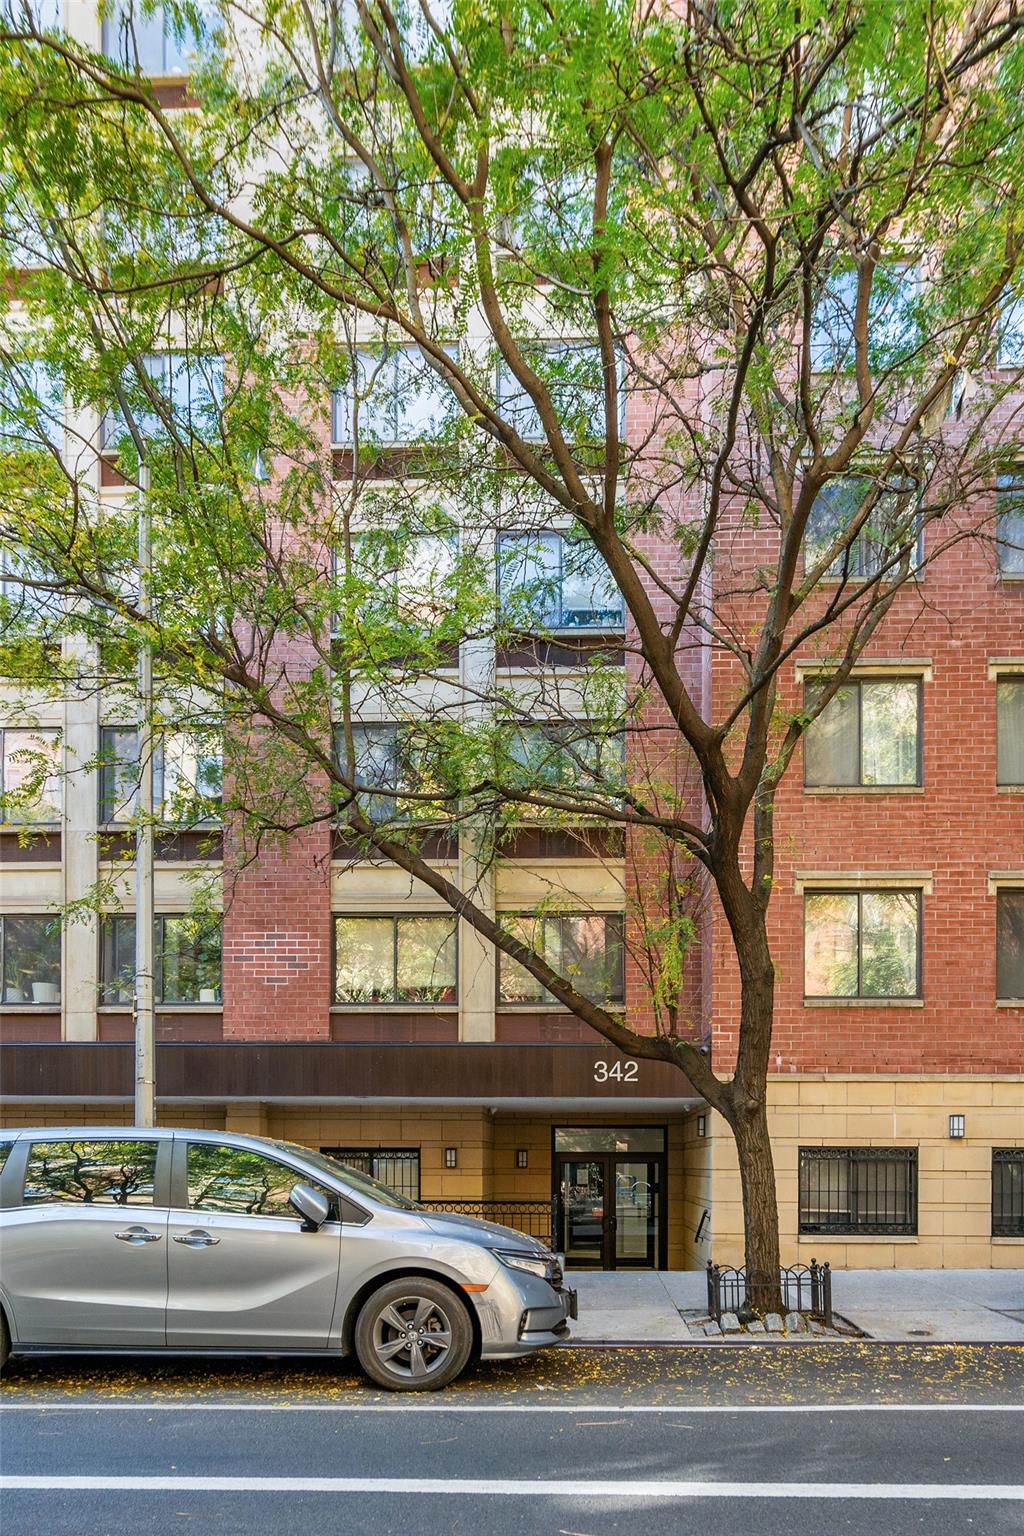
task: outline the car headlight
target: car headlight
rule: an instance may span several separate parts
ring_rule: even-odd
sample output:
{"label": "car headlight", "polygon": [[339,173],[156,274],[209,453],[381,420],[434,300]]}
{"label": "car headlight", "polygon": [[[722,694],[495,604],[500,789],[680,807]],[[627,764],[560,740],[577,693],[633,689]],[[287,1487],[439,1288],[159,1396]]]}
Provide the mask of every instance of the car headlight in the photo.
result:
{"label": "car headlight", "polygon": [[555,1266],[555,1259],[553,1253],[496,1249],[492,1250],[502,1263],[511,1268],[527,1272],[550,1281],[553,1277]]}

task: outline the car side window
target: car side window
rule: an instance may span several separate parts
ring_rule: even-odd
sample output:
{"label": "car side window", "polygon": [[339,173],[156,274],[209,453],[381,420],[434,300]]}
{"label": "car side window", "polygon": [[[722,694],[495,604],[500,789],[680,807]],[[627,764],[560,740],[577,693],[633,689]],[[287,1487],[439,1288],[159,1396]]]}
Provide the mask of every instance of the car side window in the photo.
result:
{"label": "car side window", "polygon": [[151,1140],[59,1141],[32,1143],[26,1171],[23,1199],[25,1205],[48,1203],[67,1205],[112,1206],[151,1206],[154,1201],[154,1179],[158,1144]]}
{"label": "car side window", "polygon": [[190,1209],[209,1212],[299,1218],[289,1203],[290,1192],[296,1183],[303,1182],[321,1190],[334,1206],[337,1197],[300,1172],[254,1151],[229,1145],[189,1143],[187,1154],[188,1205]]}
{"label": "car side window", "polygon": [[13,1140],[6,1140],[0,1139],[0,1172],[1,1174],[14,1144]]}

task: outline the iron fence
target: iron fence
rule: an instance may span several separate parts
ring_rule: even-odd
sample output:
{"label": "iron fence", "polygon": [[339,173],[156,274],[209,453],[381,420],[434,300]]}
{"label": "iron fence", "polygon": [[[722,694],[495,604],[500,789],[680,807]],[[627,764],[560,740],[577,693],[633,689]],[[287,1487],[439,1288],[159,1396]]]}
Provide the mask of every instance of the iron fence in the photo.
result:
{"label": "iron fence", "polygon": [[[723,1313],[736,1313],[742,1323],[775,1308],[778,1298],[774,1296],[771,1273],[753,1270],[749,1274],[744,1267],[722,1267],[709,1262],[707,1266],[707,1312],[720,1323]],[[816,1317],[827,1326],[832,1326],[833,1316],[830,1264],[819,1265],[813,1258],[808,1266],[795,1266],[779,1269],[778,1288],[783,1312],[804,1312]]]}
{"label": "iron fence", "polygon": [[555,1226],[554,1201],[512,1201],[490,1200],[475,1201],[453,1200],[426,1200],[419,1203],[427,1210],[473,1216],[501,1224],[537,1238],[549,1246],[553,1245]]}
{"label": "iron fence", "polygon": [[992,1185],[992,1236],[1020,1237],[1024,1235],[1024,1147],[993,1150]]}

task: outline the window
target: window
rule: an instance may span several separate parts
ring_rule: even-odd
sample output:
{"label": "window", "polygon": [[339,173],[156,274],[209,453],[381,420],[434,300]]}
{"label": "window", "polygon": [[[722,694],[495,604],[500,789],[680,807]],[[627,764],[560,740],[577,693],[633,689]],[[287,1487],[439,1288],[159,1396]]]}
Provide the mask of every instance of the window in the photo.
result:
{"label": "window", "polygon": [[1000,889],[996,895],[996,943],[997,977],[996,995],[999,999],[1024,1001],[1024,889]]}
{"label": "window", "polygon": [[[515,915],[502,918],[503,926],[540,955],[581,994],[596,1002],[622,1002],[624,982],[623,920],[621,914],[580,913],[556,915]],[[550,995],[528,971],[506,954],[499,952],[499,1002],[514,1004],[527,1004],[550,1001]]]}
{"label": "window", "polygon": [[51,444],[63,450],[64,405],[62,380],[58,371],[41,359],[12,358],[0,355],[0,449],[20,452],[37,450]]}
{"label": "window", "polygon": [[498,540],[498,586],[501,611],[510,622],[524,628],[572,629],[622,629],[625,619],[624,599],[599,552],[588,537],[571,539],[557,532],[505,534]]}
{"label": "window", "polygon": [[[155,980],[155,1001],[164,1006],[204,1004],[213,1005],[221,1002],[221,967],[222,927],[220,916],[204,915],[159,915],[154,920]],[[104,1005],[131,1004],[134,993],[135,965],[135,918],[133,914],[114,914],[103,917],[100,929],[100,966],[101,1000]]]}
{"label": "window", "polygon": [[[162,732],[153,752],[153,793],[155,813],[166,823],[193,825],[219,819],[223,777],[222,747],[219,736],[211,731]],[[134,727],[103,727],[100,734],[99,777],[99,817],[101,824],[112,825],[132,822],[138,810],[139,748],[138,733]]]}
{"label": "window", "polygon": [[999,321],[999,335],[997,355],[997,362],[1000,367],[1015,368],[1024,366],[1024,295],[1012,299],[1002,310]]}
{"label": "window", "polygon": [[1,728],[0,733],[0,824],[57,824],[61,819],[62,796],[60,731],[47,729],[43,730]]}
{"label": "window", "polygon": [[[392,820],[414,820],[435,824],[444,819],[445,808],[438,776],[432,769],[430,741],[412,725],[387,722],[352,726],[353,761],[351,768],[360,793],[359,808],[371,821],[379,824]],[[335,732],[336,760],[342,773],[349,774],[349,766],[344,728],[339,726]],[[436,788],[439,800],[405,799],[402,792],[419,795],[431,794]],[[439,744],[433,755],[437,756],[444,748]]]}
{"label": "window", "polygon": [[[333,397],[333,439],[336,444],[353,447],[357,429],[360,442],[393,445],[438,439],[455,415],[456,407],[450,388],[425,359],[418,346],[395,345],[377,349],[359,348],[355,355],[355,380],[336,390]],[[446,346],[443,350],[453,359],[458,357],[456,346]]]}
{"label": "window", "polygon": [[49,1204],[132,1207],[153,1205],[157,1143],[153,1140],[123,1140],[102,1141],[61,1141],[32,1143],[25,1176],[23,1201],[25,1205]]}
{"label": "window", "polygon": [[804,544],[805,567],[809,569],[818,563],[838,536],[853,522],[869,495],[873,495],[874,503],[860,532],[825,570],[824,580],[862,579],[877,575],[885,568],[890,576],[897,570],[900,555],[909,545],[911,566],[920,561],[922,551],[917,494],[910,486],[878,486],[865,476],[848,476],[835,479],[822,488],[815,500],[808,518]]}
{"label": "window", "polygon": [[58,617],[62,600],[58,593],[33,586],[33,582],[53,582],[54,576],[39,559],[25,551],[7,546],[0,546],[0,631],[18,624],[34,625],[48,616]]}
{"label": "window", "polygon": [[[921,784],[920,744],[921,684],[917,679],[855,680],[841,687],[806,732],[804,748],[804,776],[806,786],[899,786]],[[807,684],[807,703],[812,706],[819,683]]]}
{"label": "window", "polygon": [[[360,534],[353,539],[351,574],[357,582],[367,584],[366,603],[386,605],[396,620],[419,626],[435,624],[449,612],[455,599],[452,583],[458,543],[454,536],[428,533],[396,533]],[[335,551],[335,583],[343,581],[345,573],[340,553]]]}
{"label": "window", "polygon": [[916,1148],[799,1148],[799,1233],[814,1235],[917,1235],[917,1173],[918,1153]]}
{"label": "window", "polygon": [[[919,335],[915,312],[920,280],[916,267],[905,265],[877,266],[873,275],[868,307],[868,363],[873,372],[880,372],[905,362],[917,344]],[[855,361],[853,334],[859,274],[854,268],[833,272],[815,306],[810,338],[811,369],[818,372],[852,370]]]}
{"label": "window", "polygon": [[334,917],[335,969],[335,1003],[346,1004],[432,1003],[449,1005],[457,1001],[457,922],[452,916],[412,915],[400,917]]}
{"label": "window", "polygon": [[1024,1237],[1024,1147],[1003,1149],[993,1148],[992,1183],[992,1236]]}
{"label": "window", "polygon": [[[625,739],[622,731],[598,727],[590,720],[555,722],[543,725],[509,727],[504,740],[510,761],[503,769],[508,782],[541,789],[554,789],[568,795],[575,792],[582,798],[616,796],[622,789],[625,779]],[[537,814],[543,814],[543,807],[536,807]]]}
{"label": "window", "polygon": [[61,985],[61,930],[59,917],[47,915],[9,915],[0,916],[0,966],[2,970],[2,1003],[9,1005],[35,1004],[52,1006],[60,1003]]}
{"label": "window", "polygon": [[996,688],[997,732],[997,783],[1001,785],[1024,785],[1024,674],[997,677]]}
{"label": "window", "polygon": [[168,10],[159,5],[146,16],[130,2],[121,1],[103,24],[103,49],[107,56],[124,67],[152,77],[186,76],[194,66],[202,49],[203,37],[190,26],[180,24]]}
{"label": "window", "polygon": [[213,1213],[283,1217],[296,1221],[300,1218],[289,1202],[290,1192],[298,1182],[308,1183],[325,1195],[333,1206],[337,1197],[319,1185],[306,1174],[253,1151],[226,1144],[214,1145],[189,1143],[187,1153],[188,1209]]}
{"label": "window", "polygon": [[27,11],[33,25],[40,30],[54,31],[62,26],[62,7],[61,0],[3,0],[0,4],[0,18],[5,26],[20,27],[25,24]]}
{"label": "window", "polygon": [[416,1149],[365,1149],[334,1147],[322,1147],[320,1151],[360,1173],[378,1180],[403,1198],[419,1202],[420,1196],[420,1151]]}
{"label": "window", "polygon": [[[135,425],[145,439],[158,440],[166,435],[168,430],[164,417],[169,414],[178,433],[210,438],[216,436],[224,395],[223,356],[211,353],[169,352],[147,355],[142,360],[143,369],[161,403],[159,411],[133,371],[126,371],[124,383]],[[114,406],[105,414],[101,428],[101,448],[112,454],[129,435],[128,428],[119,408]]]}
{"label": "window", "polygon": [[[563,436],[567,442],[603,443],[606,436],[606,423],[603,366],[599,346],[585,342],[551,342],[523,349],[525,358],[546,385]],[[545,442],[546,435],[533,398],[502,360],[497,367],[496,403],[499,414],[520,437],[530,442]],[[625,430],[624,371],[620,360],[619,396],[619,433]]]}
{"label": "window", "polygon": [[841,998],[848,997],[896,999],[920,996],[920,928],[921,892],[914,890],[817,891],[805,895],[805,997],[810,998]]}
{"label": "window", "polygon": [[998,476],[996,498],[996,531],[998,570],[1002,576],[1024,577],[1024,474],[1019,472]]}
{"label": "window", "polygon": [[[544,164],[534,163],[524,169],[517,183],[514,205],[498,221],[498,234],[502,246],[515,253],[554,243],[570,249],[584,245],[592,235],[596,189],[593,165],[574,167],[549,174]],[[614,201],[614,179],[610,193]],[[552,157],[557,159],[557,151],[551,150]]]}

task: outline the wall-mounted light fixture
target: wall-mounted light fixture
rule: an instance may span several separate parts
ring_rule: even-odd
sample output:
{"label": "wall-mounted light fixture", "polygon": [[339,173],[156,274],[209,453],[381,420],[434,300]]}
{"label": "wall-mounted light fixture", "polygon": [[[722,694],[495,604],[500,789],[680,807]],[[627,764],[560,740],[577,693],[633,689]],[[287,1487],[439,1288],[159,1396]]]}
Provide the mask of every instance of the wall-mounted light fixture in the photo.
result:
{"label": "wall-mounted light fixture", "polygon": [[951,1114],[949,1117],[949,1137],[952,1139],[962,1139],[965,1135],[965,1116],[962,1114]]}
{"label": "wall-mounted light fixture", "polygon": [[706,1137],[706,1115],[700,1114],[697,1118],[697,1137]]}
{"label": "wall-mounted light fixture", "polygon": [[457,1167],[457,1149],[454,1147],[446,1147],[444,1150],[444,1167],[453,1169]]}
{"label": "wall-mounted light fixture", "polygon": [[524,1169],[528,1167],[528,1149],[522,1148],[516,1150],[516,1168]]}

